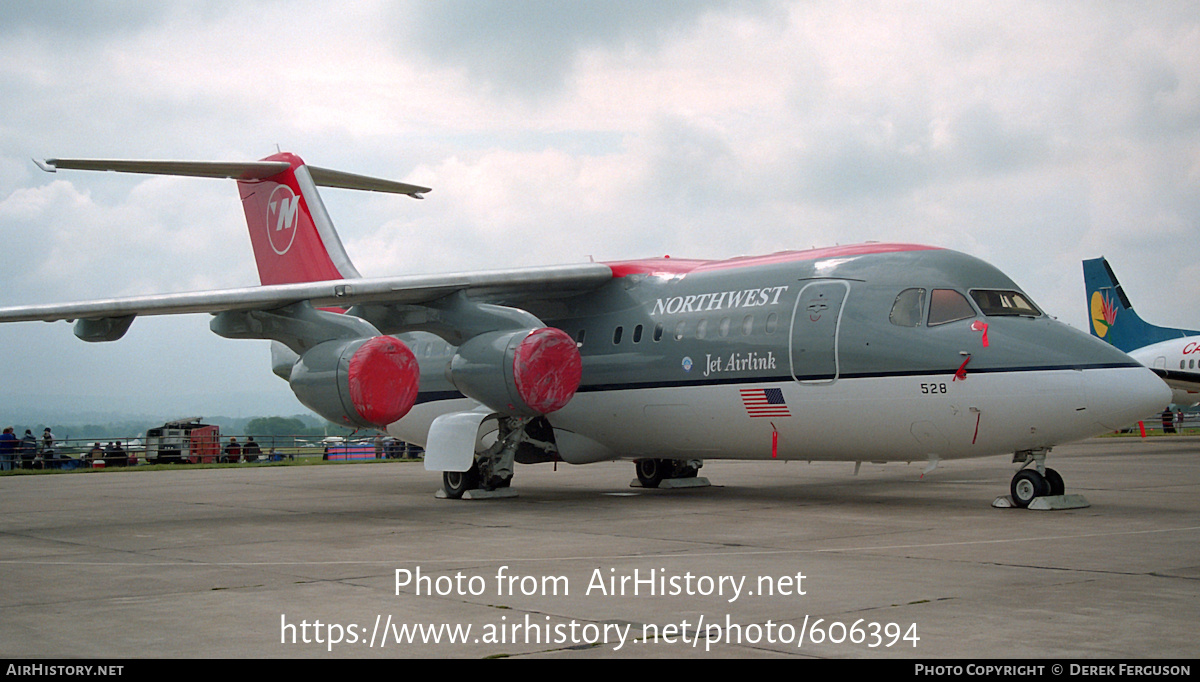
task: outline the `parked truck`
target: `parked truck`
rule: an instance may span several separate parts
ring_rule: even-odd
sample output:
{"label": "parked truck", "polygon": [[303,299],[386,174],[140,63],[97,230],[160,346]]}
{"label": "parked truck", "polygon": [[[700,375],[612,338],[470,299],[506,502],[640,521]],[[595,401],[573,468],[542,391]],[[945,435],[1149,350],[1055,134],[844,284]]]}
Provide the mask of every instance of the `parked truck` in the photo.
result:
{"label": "parked truck", "polygon": [[202,424],[202,416],[166,422],[162,427],[147,430],[145,456],[148,463],[153,464],[207,463],[218,462],[221,456],[219,426]]}

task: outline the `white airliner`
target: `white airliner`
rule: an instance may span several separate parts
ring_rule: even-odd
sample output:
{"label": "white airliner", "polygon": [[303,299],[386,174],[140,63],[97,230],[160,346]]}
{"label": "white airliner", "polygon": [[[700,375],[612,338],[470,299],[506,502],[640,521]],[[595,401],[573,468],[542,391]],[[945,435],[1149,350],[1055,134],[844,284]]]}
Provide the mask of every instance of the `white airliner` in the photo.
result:
{"label": "white airliner", "polygon": [[516,463],[634,460],[637,477],[647,487],[694,478],[704,458],[927,462],[1006,454],[1021,464],[1009,487],[1017,506],[1065,491],[1062,477],[1044,464],[1051,447],[1125,426],[1166,406],[1170,392],[1156,376],[1120,350],[1047,317],[1003,272],[971,256],[930,246],[874,243],[710,261],[664,258],[450,274],[363,279],[349,260],[316,191],[322,185],[422,196],[425,188],[306,166],[296,155],[280,153],[258,162],[228,163],[49,159],[42,167],[234,178],[238,183],[260,275],[260,287],[0,309],[0,321],[74,320],[76,336],[91,342],[120,339],[137,315],[211,313],[211,330],[227,338],[273,339],[273,368],[307,407],[336,423],[378,428],[426,448],[425,468],[441,472],[447,497],[473,497],[506,492]]}
{"label": "white airliner", "polygon": [[1132,304],[1105,258],[1083,260],[1085,285],[1088,301],[1092,334],[1122,350],[1160,376],[1172,389],[1172,404],[1183,407],[1194,405],[1200,402],[1200,331],[1155,326],[1145,322],[1134,311]]}

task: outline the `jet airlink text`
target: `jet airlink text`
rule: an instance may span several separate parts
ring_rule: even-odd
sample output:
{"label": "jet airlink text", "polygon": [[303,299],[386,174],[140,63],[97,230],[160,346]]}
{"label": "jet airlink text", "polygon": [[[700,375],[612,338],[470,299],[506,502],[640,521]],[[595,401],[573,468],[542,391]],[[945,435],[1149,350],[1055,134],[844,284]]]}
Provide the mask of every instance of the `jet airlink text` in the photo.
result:
{"label": "jet airlink text", "polygon": [[733,352],[728,357],[720,356],[715,358],[710,354],[706,354],[706,364],[704,374],[705,378],[712,373],[759,370],[776,370],[776,360],[771,351],[764,356],[755,352],[745,353]]}
{"label": "jet airlink text", "polygon": [[715,311],[724,309],[757,307],[777,304],[782,294],[788,290],[788,285],[774,287],[756,288],[732,291],[714,292],[696,295],[679,296],[656,300],[652,315]]}

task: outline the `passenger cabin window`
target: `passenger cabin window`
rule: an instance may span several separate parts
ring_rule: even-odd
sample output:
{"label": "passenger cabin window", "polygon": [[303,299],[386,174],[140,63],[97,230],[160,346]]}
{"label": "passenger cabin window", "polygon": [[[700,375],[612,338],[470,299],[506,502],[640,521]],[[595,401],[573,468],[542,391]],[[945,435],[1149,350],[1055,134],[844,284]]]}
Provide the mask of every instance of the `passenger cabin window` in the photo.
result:
{"label": "passenger cabin window", "polygon": [[957,291],[949,289],[934,289],[931,294],[927,326],[934,326],[971,318],[977,314],[965,297]]}
{"label": "passenger cabin window", "polygon": [[985,316],[1024,316],[1037,317],[1041,316],[1041,311],[1020,292],[1008,290],[971,290],[970,295]]}
{"label": "passenger cabin window", "polygon": [[653,341],[657,342],[661,341],[663,335],[664,329],[662,323],[657,323],[654,330],[653,337]]}
{"label": "passenger cabin window", "polygon": [[615,328],[613,339],[613,345],[619,345],[621,341],[623,331],[623,327],[619,326]]}
{"label": "passenger cabin window", "polygon": [[915,327],[920,326],[923,312],[926,290],[919,288],[911,288],[903,291],[898,295],[892,307],[889,319],[892,324],[903,327]]}
{"label": "passenger cabin window", "polygon": [[640,343],[642,337],[643,329],[643,325],[639,325],[635,326],[633,337],[633,343]]}

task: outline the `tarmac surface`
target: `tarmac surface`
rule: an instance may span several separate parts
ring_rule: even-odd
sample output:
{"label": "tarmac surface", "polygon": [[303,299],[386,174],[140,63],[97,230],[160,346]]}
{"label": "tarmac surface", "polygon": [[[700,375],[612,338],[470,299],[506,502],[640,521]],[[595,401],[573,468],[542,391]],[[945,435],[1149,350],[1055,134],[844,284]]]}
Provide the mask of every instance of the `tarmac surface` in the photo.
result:
{"label": "tarmac surface", "polygon": [[376,658],[381,657],[703,658],[728,657],[1084,659],[1194,657],[1200,607],[1200,437],[1098,438],[1055,450],[1047,461],[1064,475],[1068,493],[1082,493],[1092,507],[1061,511],[995,509],[991,501],[1006,492],[1014,468],[1005,457],[946,462],[922,479],[923,464],[864,465],[856,477],[851,464],[710,461],[702,470],[712,488],[650,491],[631,487],[632,463],[518,466],[514,499],[471,501],[435,500],[441,477],[409,462],[146,472],[124,471],[0,477],[0,655],[7,657],[155,658],[176,657]]}

